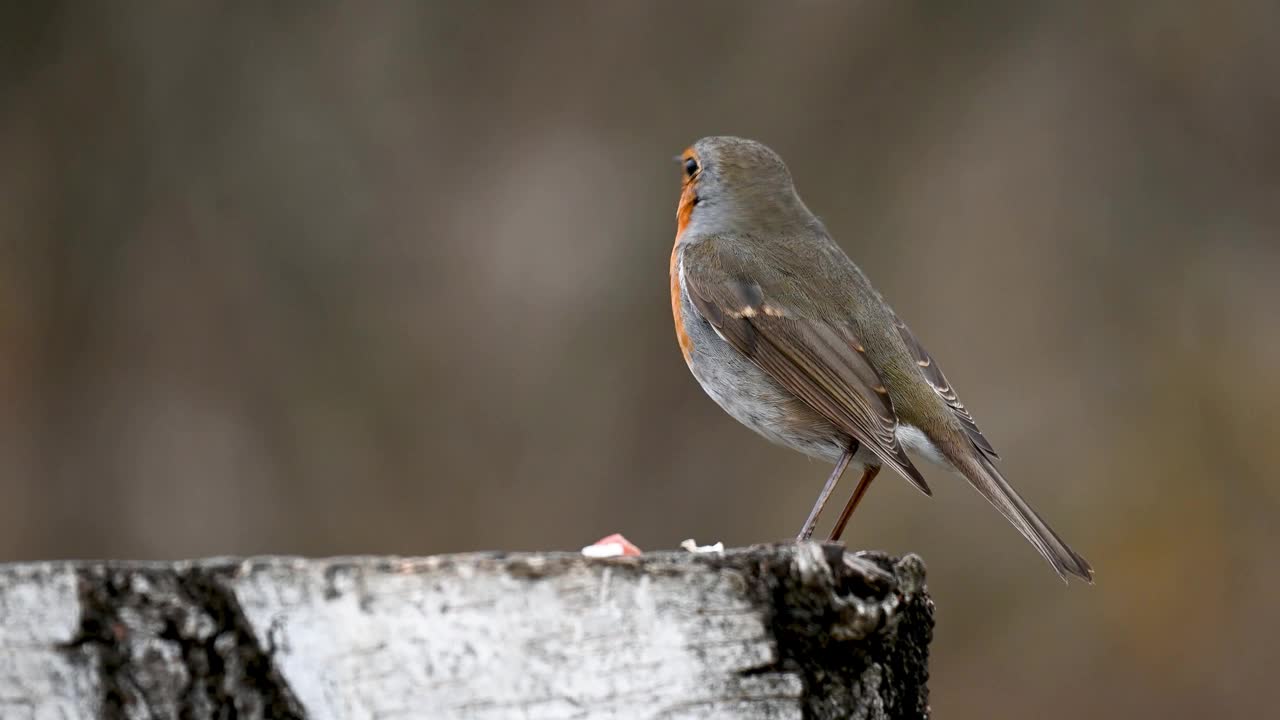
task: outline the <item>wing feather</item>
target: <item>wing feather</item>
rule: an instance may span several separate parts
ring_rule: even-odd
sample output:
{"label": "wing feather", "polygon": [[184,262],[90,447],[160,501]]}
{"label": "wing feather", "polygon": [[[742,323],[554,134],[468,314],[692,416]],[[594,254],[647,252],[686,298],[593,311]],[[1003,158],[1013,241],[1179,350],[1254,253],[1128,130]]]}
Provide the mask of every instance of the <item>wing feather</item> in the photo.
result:
{"label": "wing feather", "polygon": [[930,386],[947,404],[961,423],[969,439],[976,448],[989,458],[996,459],[1000,457],[978,427],[973,417],[960,400],[939,366],[910,329],[900,320],[896,320],[896,326],[916,362]]}
{"label": "wing feather", "polygon": [[927,495],[932,492],[897,440],[897,415],[881,378],[862,353],[854,349],[861,346],[851,326],[831,324],[819,318],[800,317],[754,279],[726,270],[723,263],[698,263],[699,271],[686,264],[684,270],[689,296],[698,312],[718,331],[723,338],[794,395],[841,430],[849,434]]}

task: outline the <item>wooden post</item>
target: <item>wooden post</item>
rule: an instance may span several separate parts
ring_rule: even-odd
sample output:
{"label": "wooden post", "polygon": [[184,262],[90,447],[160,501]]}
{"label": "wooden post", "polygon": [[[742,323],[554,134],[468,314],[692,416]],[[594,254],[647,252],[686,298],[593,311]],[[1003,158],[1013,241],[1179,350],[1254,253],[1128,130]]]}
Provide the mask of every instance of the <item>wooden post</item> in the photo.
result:
{"label": "wooden post", "polygon": [[840,546],[807,543],[752,547],[713,554],[666,552],[599,560],[566,553],[492,553],[413,558],[362,557],[319,560],[292,558],[217,559],[183,563],[65,562],[0,565],[0,718],[303,718],[349,720],[368,718],[480,719],[533,718],[927,718],[926,678],[932,611],[919,558],[845,552]]}

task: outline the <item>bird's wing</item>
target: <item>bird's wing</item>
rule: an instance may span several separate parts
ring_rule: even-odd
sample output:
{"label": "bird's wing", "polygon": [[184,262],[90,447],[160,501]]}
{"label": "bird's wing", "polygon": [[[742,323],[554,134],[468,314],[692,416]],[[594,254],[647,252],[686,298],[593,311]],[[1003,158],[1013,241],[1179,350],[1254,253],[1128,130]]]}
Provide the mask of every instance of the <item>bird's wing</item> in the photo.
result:
{"label": "bird's wing", "polygon": [[754,277],[747,273],[732,244],[705,240],[684,250],[697,256],[692,263],[687,255],[682,266],[686,287],[696,309],[724,339],[786,389],[901,474],[927,495],[932,492],[903,449],[896,435],[898,421],[887,390],[875,368],[868,361],[852,327],[805,315],[801,309],[789,306],[778,294],[776,278]]}
{"label": "bird's wing", "polygon": [[936,362],[905,323],[895,318],[895,324],[906,345],[930,386],[947,404],[961,423],[972,444],[985,455],[993,459],[998,459],[998,455],[976,424],[975,420],[960,400]]}

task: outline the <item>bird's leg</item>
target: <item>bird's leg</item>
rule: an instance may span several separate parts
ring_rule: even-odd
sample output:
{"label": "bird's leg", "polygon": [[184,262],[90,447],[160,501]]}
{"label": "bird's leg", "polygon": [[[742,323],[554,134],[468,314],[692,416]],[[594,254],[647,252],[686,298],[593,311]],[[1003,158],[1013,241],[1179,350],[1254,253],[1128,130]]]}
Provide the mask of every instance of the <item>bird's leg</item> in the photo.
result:
{"label": "bird's leg", "polygon": [[858,448],[858,442],[853,439],[849,448],[847,448],[830,475],[820,495],[812,509],[802,529],[797,537],[798,542],[806,541],[810,539],[816,526],[820,514],[833,491],[838,481],[852,459]]}
{"label": "bird's leg", "polygon": [[869,465],[865,468],[856,488],[833,529],[827,542],[835,542],[839,540],[849,520],[880,468],[876,466]]}

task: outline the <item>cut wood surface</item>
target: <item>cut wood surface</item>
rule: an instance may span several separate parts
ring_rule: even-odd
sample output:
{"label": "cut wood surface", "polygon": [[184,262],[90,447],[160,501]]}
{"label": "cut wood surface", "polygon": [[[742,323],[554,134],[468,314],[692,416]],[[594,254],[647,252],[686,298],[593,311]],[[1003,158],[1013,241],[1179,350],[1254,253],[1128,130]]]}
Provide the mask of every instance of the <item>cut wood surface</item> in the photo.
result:
{"label": "cut wood surface", "polygon": [[495,720],[501,718],[927,718],[927,655],[933,616],[920,559],[847,552],[840,546],[808,543],[753,547],[716,554],[668,552],[595,560],[568,553],[485,553],[417,558],[356,557],[319,560],[275,557],[170,563],[68,562],[0,565],[0,718],[313,718],[317,719],[406,718]]}

